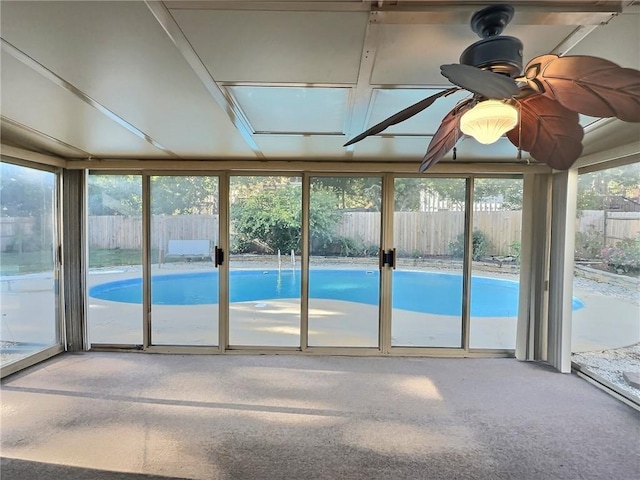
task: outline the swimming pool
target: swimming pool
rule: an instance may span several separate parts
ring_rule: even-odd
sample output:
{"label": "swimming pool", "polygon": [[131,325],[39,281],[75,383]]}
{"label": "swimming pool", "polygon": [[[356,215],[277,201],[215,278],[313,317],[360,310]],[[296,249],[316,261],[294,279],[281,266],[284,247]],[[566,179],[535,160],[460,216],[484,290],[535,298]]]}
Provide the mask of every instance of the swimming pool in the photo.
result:
{"label": "swimming pool", "polygon": [[[460,274],[409,271],[394,271],[392,307],[416,312],[444,315],[461,315],[462,278]],[[314,269],[309,271],[309,296],[316,299],[339,300],[378,305],[380,271]],[[300,272],[289,270],[235,270],[230,273],[230,302],[259,301],[300,297]],[[152,304],[157,305],[197,305],[218,303],[218,271],[152,276]],[[471,316],[494,317],[517,316],[519,287],[518,282],[484,277],[472,277]],[[91,297],[104,300],[129,303],[142,303],[142,278],[134,278],[95,285],[88,291]],[[573,310],[580,308],[584,305],[579,299],[573,298]]]}

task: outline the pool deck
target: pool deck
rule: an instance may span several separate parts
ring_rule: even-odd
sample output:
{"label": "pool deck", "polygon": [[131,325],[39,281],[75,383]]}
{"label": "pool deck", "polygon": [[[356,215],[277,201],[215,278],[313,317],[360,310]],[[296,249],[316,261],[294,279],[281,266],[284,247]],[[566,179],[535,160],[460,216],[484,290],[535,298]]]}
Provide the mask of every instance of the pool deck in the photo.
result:
{"label": "pool deck", "polygon": [[[640,306],[631,299],[614,297],[587,289],[575,289],[574,294],[586,305],[573,313],[572,350],[578,352],[613,349],[640,342]],[[56,338],[53,329],[53,278],[29,277],[2,285],[2,321],[0,338],[5,342],[27,342],[31,344],[52,344]],[[230,307],[230,344],[240,346],[299,347],[300,299],[283,299],[232,303]],[[309,299],[309,346],[376,347],[378,342],[378,312],[375,306],[345,301]],[[218,345],[217,305],[154,306],[152,310],[152,336],[154,345]],[[426,314],[395,309],[393,313],[392,346],[458,347],[460,343],[460,317]],[[142,342],[142,306],[89,298],[89,337],[92,343],[138,344]],[[471,348],[514,349],[516,320],[512,317],[471,317]],[[140,268],[115,268],[90,271],[88,278],[89,286],[111,281],[140,277]],[[202,263],[152,267],[152,274],[184,273],[211,270],[212,266]],[[517,276],[493,272],[473,272],[488,277],[517,280]],[[359,266],[343,264],[342,268]]]}

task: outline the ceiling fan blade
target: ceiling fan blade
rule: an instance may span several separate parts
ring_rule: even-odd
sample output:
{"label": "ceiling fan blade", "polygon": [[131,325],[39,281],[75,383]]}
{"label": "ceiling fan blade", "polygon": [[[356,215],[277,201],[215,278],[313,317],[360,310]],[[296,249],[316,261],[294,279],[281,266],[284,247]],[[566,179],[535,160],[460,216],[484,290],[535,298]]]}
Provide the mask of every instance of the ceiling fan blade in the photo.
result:
{"label": "ceiling fan blade", "polygon": [[490,99],[502,99],[509,98],[519,93],[519,89],[516,82],[511,77],[463,64],[449,64],[441,66],[441,73],[454,84],[459,86],[474,93]]}
{"label": "ceiling fan blade", "polygon": [[397,124],[408,119],[424,110],[432,104],[439,98],[450,94],[461,89],[454,87],[440,92],[418,102],[408,107],[377,124],[350,140],[344,144],[345,147],[354,144],[367,137],[381,132],[390,126]]}
{"label": "ceiling fan blade", "polygon": [[575,162],[582,152],[582,140],[584,133],[578,122],[578,114],[564,107],[557,102],[537,93],[533,93],[517,101],[519,109],[521,124],[507,133],[509,140],[517,147],[529,152],[533,158],[546,164],[557,170],[566,170]]}
{"label": "ceiling fan blade", "polygon": [[597,117],[616,117],[627,122],[640,122],[640,71],[628,68],[623,68],[612,62],[601,58],[589,56],[573,56],[559,57],[555,55],[544,55],[532,59],[525,68],[525,77],[530,87],[542,94],[557,101],[567,108],[582,114]]}
{"label": "ceiling fan blade", "polygon": [[473,99],[468,99],[456,107],[446,115],[431,141],[419,169],[419,173],[423,173],[429,168],[441,160],[455,145],[458,139],[463,135],[460,130],[460,117],[476,103]]}

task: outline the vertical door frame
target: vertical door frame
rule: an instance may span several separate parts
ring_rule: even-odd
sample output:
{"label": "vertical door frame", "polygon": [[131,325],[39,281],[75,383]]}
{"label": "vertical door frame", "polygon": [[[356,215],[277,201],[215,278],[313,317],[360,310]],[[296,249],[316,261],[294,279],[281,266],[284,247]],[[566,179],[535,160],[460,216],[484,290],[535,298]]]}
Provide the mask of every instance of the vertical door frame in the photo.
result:
{"label": "vertical door frame", "polygon": [[229,343],[229,274],[230,270],[229,266],[230,254],[230,218],[229,213],[230,201],[229,197],[230,189],[230,176],[228,172],[221,172],[218,174],[219,184],[218,188],[219,196],[219,214],[218,219],[219,243],[224,255],[224,259],[221,265],[218,266],[218,281],[219,285],[218,300],[218,353],[223,353],[227,350]]}
{"label": "vertical door frame", "polygon": [[307,172],[302,173],[302,214],[301,218],[302,222],[301,243],[301,307],[300,330],[300,347],[302,351],[307,351],[309,347],[308,343],[309,321],[309,261],[310,249],[309,245],[310,239],[310,185],[310,181],[311,175]]}
{"label": "vertical door frame", "polygon": [[[390,354],[391,350],[392,336],[392,321],[393,277],[393,267],[389,265],[382,265],[380,271],[379,334],[379,347],[382,353],[386,355]],[[387,173],[382,177],[381,220],[381,235],[380,244],[383,251],[394,250],[394,202],[395,204],[394,186],[395,178],[393,174]],[[394,263],[398,260],[394,255]]]}

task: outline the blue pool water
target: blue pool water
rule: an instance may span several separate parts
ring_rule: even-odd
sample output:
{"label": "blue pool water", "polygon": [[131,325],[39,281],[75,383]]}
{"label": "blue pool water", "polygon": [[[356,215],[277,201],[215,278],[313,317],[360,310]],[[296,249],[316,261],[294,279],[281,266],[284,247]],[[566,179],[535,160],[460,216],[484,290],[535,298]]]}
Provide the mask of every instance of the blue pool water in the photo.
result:
{"label": "blue pool water", "polygon": [[[393,307],[416,312],[461,316],[462,276],[457,274],[404,271],[395,271],[393,275]],[[378,304],[380,276],[378,271],[348,270],[310,270],[309,285],[310,298],[348,301],[374,305]],[[238,270],[230,272],[230,302],[257,301],[300,297],[300,271],[254,270]],[[152,276],[152,304],[157,305],[190,305],[218,303],[218,271]],[[492,278],[472,277],[471,315],[481,317],[517,316],[519,286],[517,282]],[[90,297],[117,302],[142,303],[142,278],[134,278],[100,284],[92,287],[89,292]],[[584,305],[579,299],[573,298],[573,310],[580,309]]]}

